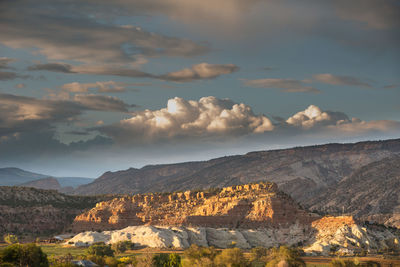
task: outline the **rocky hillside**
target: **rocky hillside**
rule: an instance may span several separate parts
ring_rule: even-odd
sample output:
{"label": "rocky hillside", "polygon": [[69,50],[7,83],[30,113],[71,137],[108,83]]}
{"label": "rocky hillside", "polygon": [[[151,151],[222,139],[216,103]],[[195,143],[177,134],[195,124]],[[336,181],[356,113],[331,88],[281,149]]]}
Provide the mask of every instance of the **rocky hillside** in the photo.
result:
{"label": "rocky hillside", "polygon": [[395,215],[400,214],[400,156],[396,156],[373,162],[362,167],[343,179],[336,185],[319,196],[304,202],[304,205],[312,210],[316,210],[331,214],[350,213],[360,218],[373,221],[378,221],[382,223],[386,223],[400,228],[400,218]]}
{"label": "rocky hillside", "polygon": [[48,235],[54,233],[58,233],[71,224],[75,216],[90,208],[94,207],[97,202],[111,198],[107,196],[86,197],[80,196],[70,196],[59,193],[53,190],[42,190],[33,188],[19,187],[6,187],[0,186],[0,236],[6,233],[12,233],[20,235]]}
{"label": "rocky hillside", "polygon": [[282,227],[295,224],[306,225],[317,218],[301,209],[289,196],[278,190],[276,184],[270,183],[256,183],[229,187],[208,191],[187,191],[168,194],[156,193],[119,198],[99,203],[92,209],[76,217],[73,226],[73,232],[88,230],[101,230],[120,229],[124,227],[141,225],[194,226],[211,227],[248,228]]}
{"label": "rocky hillside", "polygon": [[201,246],[212,246],[223,248],[234,246],[246,249],[254,247],[270,247],[280,245],[288,245],[303,246],[306,252],[311,253],[327,254],[333,249],[345,254],[350,254],[366,250],[372,253],[381,249],[400,250],[399,239],[399,231],[381,226],[365,224],[357,221],[352,216],[324,217],[309,213],[302,209],[287,195],[278,190],[276,184],[270,183],[259,183],[227,187],[219,190],[194,192],[190,191],[167,194],[150,194],[119,198],[108,201],[98,203],[96,207],[76,217],[73,224],[73,232],[81,232],[67,242],[76,246],[86,246],[95,242],[115,243],[119,241],[129,240],[137,246],[142,246],[162,248],[186,248],[193,244]]}
{"label": "rocky hillside", "polygon": [[[303,206],[322,212],[326,211],[338,213],[345,206],[345,212],[350,212],[356,216],[380,214],[377,218],[382,218],[381,214],[385,213],[385,220],[379,222],[387,222],[392,225],[400,218],[397,206],[399,202],[394,201],[395,195],[400,195],[400,187],[390,187],[390,191],[385,190],[388,185],[380,175],[381,171],[373,172],[368,172],[368,185],[363,187],[359,173],[363,173],[363,167],[373,169],[376,163],[380,169],[392,169],[394,163],[385,159],[400,155],[400,139],[382,141],[364,142],[352,144],[333,144],[268,151],[254,152],[243,155],[218,158],[209,161],[147,166],[141,169],[131,169],[115,172],[107,172],[92,183],[78,187],[75,194],[112,193],[126,193],[133,194],[149,192],[159,192],[228,186],[260,181],[271,181],[277,183],[279,188],[290,195]],[[361,204],[356,201],[348,200],[356,193]],[[399,179],[392,175],[391,184],[395,184]],[[335,211],[331,209],[333,203],[337,204]],[[339,202],[345,198],[347,202]],[[373,186],[371,191],[368,186]],[[367,196],[364,192],[369,192]]]}

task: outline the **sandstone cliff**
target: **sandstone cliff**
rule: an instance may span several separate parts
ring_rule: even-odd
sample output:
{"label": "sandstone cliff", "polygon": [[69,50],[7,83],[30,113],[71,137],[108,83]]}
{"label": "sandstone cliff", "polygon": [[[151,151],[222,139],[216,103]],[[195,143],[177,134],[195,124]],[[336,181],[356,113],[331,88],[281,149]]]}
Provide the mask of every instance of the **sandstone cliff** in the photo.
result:
{"label": "sandstone cliff", "polygon": [[283,227],[296,224],[307,225],[318,217],[304,211],[287,195],[279,191],[275,183],[257,183],[227,187],[222,189],[205,191],[189,191],[167,194],[155,193],[119,198],[96,204],[96,207],[76,217],[73,224],[73,231],[120,229],[129,226],[147,225],[188,226],[242,228],[254,228]]}

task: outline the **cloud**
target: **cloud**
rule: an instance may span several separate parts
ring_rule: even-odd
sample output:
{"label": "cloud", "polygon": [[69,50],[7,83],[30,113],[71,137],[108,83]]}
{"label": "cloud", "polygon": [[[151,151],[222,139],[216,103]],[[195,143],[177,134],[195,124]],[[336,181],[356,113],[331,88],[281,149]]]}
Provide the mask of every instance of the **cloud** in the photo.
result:
{"label": "cloud", "polygon": [[124,102],[118,98],[109,96],[98,95],[92,94],[78,94],[74,96],[73,100],[78,103],[82,105],[84,107],[91,110],[104,111],[127,112],[130,107],[135,107],[135,105],[129,104],[128,104]]}
{"label": "cloud", "polygon": [[233,64],[217,64],[202,63],[191,66],[191,68],[187,68],[174,72],[173,72],[160,76],[161,79],[167,80],[171,81],[184,82],[203,79],[212,79],[224,74],[229,74],[236,71],[240,68]]}
{"label": "cloud", "polygon": [[373,88],[370,84],[355,77],[349,76],[341,76],[330,74],[326,73],[328,74],[319,74],[313,75],[313,77],[316,81],[328,84],[335,85],[336,85],[357,86],[369,88]]}
{"label": "cloud", "polygon": [[29,97],[18,96],[7,94],[0,94],[0,137],[24,133],[46,131],[53,130],[58,123],[68,123],[74,121],[82,113],[83,108],[80,104],[68,101],[56,101],[42,100]]}
{"label": "cloud", "polygon": [[14,86],[14,87],[18,89],[21,89],[26,87],[26,84],[23,83],[19,83]]}
{"label": "cloud", "polygon": [[341,112],[322,111],[320,108],[314,105],[310,105],[308,108],[295,114],[287,119],[286,123],[290,125],[305,129],[310,129],[319,126],[335,125],[343,123],[349,123],[350,121],[347,115]]}
{"label": "cloud", "polygon": [[74,82],[65,84],[61,86],[62,89],[73,93],[86,93],[91,89],[95,89],[99,92],[107,92],[112,93],[125,92],[127,87],[132,86],[130,85],[135,85],[135,83],[129,83],[110,81],[97,81],[99,82],[91,83],[84,83]]}
{"label": "cloud", "polygon": [[[12,48],[34,49],[34,53],[43,55],[52,61],[67,60],[92,65],[97,64],[129,66],[145,62],[144,57],[168,56],[179,57],[188,57],[200,55],[209,51],[208,45],[199,43],[186,39],[166,36],[158,33],[148,32],[132,25],[118,25],[107,19],[103,20],[100,18],[101,14],[114,14],[109,10],[101,8],[105,5],[91,3],[87,1],[71,1],[67,3],[60,3],[55,7],[53,1],[39,0],[34,3],[27,1],[7,1],[6,6],[3,2],[0,24],[0,43]],[[56,69],[61,66],[49,65],[46,67]],[[68,72],[68,68],[61,68],[57,71]],[[118,8],[119,4],[115,2],[114,9]]]}
{"label": "cloud", "polygon": [[354,0],[352,1],[340,0],[336,2],[336,10],[338,14],[342,19],[355,21],[363,24],[367,27],[375,29],[381,29],[396,28],[400,26],[400,21],[399,16],[400,12],[400,8],[396,0]]}
{"label": "cloud", "polygon": [[40,63],[28,67],[28,70],[35,71],[44,71],[42,70],[48,71],[66,73],[74,73],[76,72],[72,71],[72,65],[64,63],[43,63],[45,64]]}
{"label": "cloud", "polygon": [[126,77],[145,78],[152,78],[167,81],[184,82],[188,82],[205,79],[213,79],[225,74],[229,74],[236,71],[240,68],[233,64],[216,64],[202,63],[194,65],[192,67],[165,74],[159,75],[149,73],[134,69],[108,66],[104,65],[85,65],[75,66],[67,64],[55,63],[49,64],[39,64],[33,65],[28,68],[30,70],[43,70],[59,72],[72,73],[103,75],[109,75]]}
{"label": "cloud", "polygon": [[386,85],[382,88],[387,89],[393,89],[399,87],[399,84],[388,84],[390,85]]}
{"label": "cloud", "polygon": [[271,131],[274,127],[269,119],[263,115],[255,115],[250,107],[242,103],[235,103],[227,99],[220,99],[211,96],[202,98],[198,101],[191,100],[187,101],[181,98],[177,97],[168,100],[167,107],[159,110],[146,110],[134,113],[133,117],[123,120],[118,123],[111,125],[94,128],[120,142],[129,142],[133,143],[155,141],[159,139],[170,139],[182,137],[202,137],[217,136],[221,137],[238,136]]}
{"label": "cloud", "polygon": [[7,65],[10,63],[16,61],[15,59],[6,57],[0,57],[0,69],[3,69],[12,68]]}
{"label": "cloud", "polygon": [[289,93],[295,92],[316,93],[320,93],[320,90],[317,89],[313,87],[304,85],[304,81],[289,79],[265,78],[267,79],[244,80],[244,85],[249,87],[266,88],[277,88],[284,92],[291,92]]}

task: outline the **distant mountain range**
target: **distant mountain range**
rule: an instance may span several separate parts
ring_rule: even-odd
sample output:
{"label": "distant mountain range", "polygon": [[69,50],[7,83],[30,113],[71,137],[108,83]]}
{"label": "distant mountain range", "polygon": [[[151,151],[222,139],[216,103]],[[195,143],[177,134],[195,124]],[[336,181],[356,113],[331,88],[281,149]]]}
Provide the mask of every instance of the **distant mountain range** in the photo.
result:
{"label": "distant mountain range", "polygon": [[51,189],[60,190],[63,188],[69,191],[81,185],[87,184],[93,181],[93,178],[75,177],[56,177],[49,175],[35,173],[23,170],[18,168],[11,168],[0,168],[0,186],[20,186],[33,187],[41,189]]}
{"label": "distant mountain range", "polygon": [[400,201],[399,171],[400,139],[363,142],[352,144],[332,144],[277,150],[253,152],[242,155],[224,157],[201,162],[191,162],[172,164],[146,166],[140,169],[131,168],[127,170],[112,172],[107,172],[91,183],[80,186],[74,190],[74,194],[90,195],[97,194],[133,194],[151,192],[167,192],[192,189],[219,187],[262,181],[269,181],[277,183],[281,190],[285,191],[306,208],[313,209],[319,212],[351,213],[360,217],[371,218],[378,221],[400,227],[400,220],[394,220],[399,213]]}

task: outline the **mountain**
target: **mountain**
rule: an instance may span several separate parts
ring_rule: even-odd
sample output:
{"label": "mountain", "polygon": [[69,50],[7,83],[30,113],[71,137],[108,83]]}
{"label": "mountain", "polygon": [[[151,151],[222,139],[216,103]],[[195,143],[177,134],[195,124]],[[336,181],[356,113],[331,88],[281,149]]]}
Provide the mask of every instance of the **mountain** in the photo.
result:
{"label": "mountain", "polygon": [[[324,203],[329,203],[331,194],[325,194],[329,190],[333,190],[342,181],[356,178],[351,175],[361,168],[375,162],[381,161],[381,165],[386,163],[385,159],[400,155],[400,139],[393,140],[361,142],[352,144],[332,144],[277,150],[253,152],[242,155],[224,157],[202,162],[193,162],[147,166],[140,169],[133,168],[126,170],[114,172],[107,172],[91,183],[77,188],[73,193],[86,195],[109,193],[122,193],[133,194],[151,192],[160,192],[219,187],[262,181],[270,181],[278,184],[279,188],[291,196],[301,204],[309,207],[313,205],[312,199],[318,199]],[[363,206],[356,206],[351,210],[355,214],[363,214]],[[376,204],[375,195],[366,200],[373,208]],[[392,204],[389,215],[396,213]],[[394,189],[400,196],[400,187]],[[380,177],[371,177],[372,181]],[[356,182],[348,186],[356,186]],[[324,193],[326,198],[320,198]]]}
{"label": "mountain", "polygon": [[54,190],[46,190],[24,187],[12,187],[0,186],[0,235],[2,236],[7,233],[10,233],[27,236],[32,235],[36,236],[41,235],[49,235],[61,232],[73,222],[75,216],[83,212],[87,209],[94,207],[97,202],[106,200],[112,198],[109,196],[71,196],[62,194]]}
{"label": "mountain", "polygon": [[57,179],[50,177],[45,178],[36,180],[21,184],[19,186],[36,188],[38,189],[57,190],[61,190],[61,186]]}
{"label": "mountain", "polygon": [[287,195],[279,190],[276,184],[264,182],[240,185],[205,191],[191,191],[168,193],[154,193],[121,197],[99,203],[93,208],[81,214],[75,218],[72,228],[72,232],[81,232],[67,242],[76,246],[86,246],[95,242],[116,243],[120,241],[129,240],[137,246],[142,246],[164,248],[187,248],[193,244],[204,247],[213,246],[220,248],[226,248],[234,246],[246,249],[254,247],[270,247],[282,245],[295,246],[302,246],[306,252],[327,254],[333,249],[345,254],[350,254],[364,250],[374,254],[381,249],[400,251],[400,231],[379,226],[361,223],[350,216],[324,217],[307,212]]}
{"label": "mountain", "polygon": [[[7,167],[9,168],[0,168],[0,186],[29,186],[30,182],[46,179],[42,181],[38,181],[38,183],[33,183],[32,186],[36,188],[49,189],[56,189],[54,186],[55,181],[47,178],[51,178],[56,179],[60,186],[60,188],[70,187],[74,188],[92,182],[93,180],[92,178],[74,177],[55,177],[48,175],[35,173],[27,171],[17,168]],[[46,184],[47,181],[50,184]]]}
{"label": "mountain", "polygon": [[[400,197],[400,156],[394,156],[368,164],[358,169],[348,176],[342,179],[338,184],[316,197],[304,202],[305,206],[312,210],[316,210],[331,214],[350,213],[358,217],[373,221],[377,220],[400,228]],[[397,219],[392,218],[393,212]]]}
{"label": "mountain", "polygon": [[23,170],[18,168],[13,168],[9,167],[11,168],[0,168],[0,185],[3,186],[12,186],[24,183],[31,181],[40,179],[48,177],[48,176]]}

